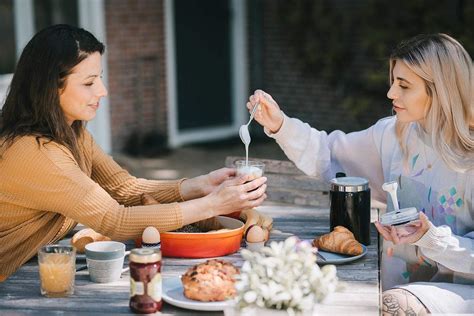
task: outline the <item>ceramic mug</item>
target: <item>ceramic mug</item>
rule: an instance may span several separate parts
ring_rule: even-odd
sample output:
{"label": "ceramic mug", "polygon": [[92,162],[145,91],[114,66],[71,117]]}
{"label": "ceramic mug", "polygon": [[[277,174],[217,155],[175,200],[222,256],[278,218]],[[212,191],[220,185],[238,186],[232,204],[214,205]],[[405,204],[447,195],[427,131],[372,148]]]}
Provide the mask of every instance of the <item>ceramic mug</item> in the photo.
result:
{"label": "ceramic mug", "polygon": [[100,241],[87,244],[85,247],[86,261],[91,281],[98,283],[105,283],[117,281],[120,279],[122,273],[128,270],[128,268],[123,269],[124,259],[130,252],[125,250],[125,244],[114,241]]}

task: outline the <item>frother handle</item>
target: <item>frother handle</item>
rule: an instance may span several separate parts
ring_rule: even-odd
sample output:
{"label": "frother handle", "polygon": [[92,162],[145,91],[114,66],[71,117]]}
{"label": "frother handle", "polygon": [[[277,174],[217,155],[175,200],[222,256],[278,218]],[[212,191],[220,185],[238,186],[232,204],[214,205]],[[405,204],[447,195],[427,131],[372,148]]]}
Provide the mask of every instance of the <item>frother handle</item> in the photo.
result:
{"label": "frother handle", "polygon": [[398,203],[397,194],[398,185],[397,181],[390,181],[392,182],[387,182],[382,185],[382,189],[390,194],[394,208],[395,212],[400,212]]}
{"label": "frother handle", "polygon": [[400,212],[396,191],[390,191],[389,193],[391,197],[391,199],[393,203],[394,209],[396,212]]}

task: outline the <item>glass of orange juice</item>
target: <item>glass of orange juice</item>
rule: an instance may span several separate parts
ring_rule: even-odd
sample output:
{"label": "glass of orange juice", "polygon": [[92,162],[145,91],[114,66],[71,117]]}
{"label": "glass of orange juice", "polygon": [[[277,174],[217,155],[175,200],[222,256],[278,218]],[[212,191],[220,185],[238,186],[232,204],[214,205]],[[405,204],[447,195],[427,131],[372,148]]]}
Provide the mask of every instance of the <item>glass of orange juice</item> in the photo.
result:
{"label": "glass of orange juice", "polygon": [[50,297],[64,297],[74,294],[75,268],[76,250],[73,246],[53,245],[45,245],[38,252],[39,269],[41,289],[41,294]]}

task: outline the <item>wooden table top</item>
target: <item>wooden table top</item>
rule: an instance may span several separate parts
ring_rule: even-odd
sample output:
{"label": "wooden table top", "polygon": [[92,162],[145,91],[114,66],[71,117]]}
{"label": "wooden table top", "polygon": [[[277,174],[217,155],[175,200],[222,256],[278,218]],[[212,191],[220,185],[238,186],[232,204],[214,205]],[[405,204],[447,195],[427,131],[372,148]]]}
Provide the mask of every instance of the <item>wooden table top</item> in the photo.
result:
{"label": "wooden table top", "polygon": [[[35,257],[23,266],[6,281],[0,284],[0,315],[73,315],[77,314],[98,315],[108,314],[121,315],[134,315],[128,306],[129,300],[129,273],[124,273],[120,281],[106,284],[98,284],[90,281],[87,270],[77,272],[75,282],[75,293],[69,298],[48,298],[41,296],[40,290],[37,258]],[[371,244],[366,255],[360,259],[346,264],[337,265],[337,275],[344,288],[328,297],[325,303],[318,306],[318,315],[379,315],[380,297],[379,261],[378,252],[378,241],[375,227],[371,224]],[[257,210],[274,218],[274,226],[270,237],[270,241],[281,241],[292,235],[296,235],[301,239],[310,239],[329,231],[329,210],[325,208],[317,208],[267,202]],[[164,278],[182,275],[189,267],[208,259],[186,259],[164,258],[162,272]],[[201,312],[183,309],[164,303],[162,311],[162,315],[223,315],[223,312]],[[240,267],[243,262],[239,252],[222,258],[229,261]],[[77,255],[77,266],[86,264],[84,255]],[[128,250],[134,247],[131,241],[127,246]]]}

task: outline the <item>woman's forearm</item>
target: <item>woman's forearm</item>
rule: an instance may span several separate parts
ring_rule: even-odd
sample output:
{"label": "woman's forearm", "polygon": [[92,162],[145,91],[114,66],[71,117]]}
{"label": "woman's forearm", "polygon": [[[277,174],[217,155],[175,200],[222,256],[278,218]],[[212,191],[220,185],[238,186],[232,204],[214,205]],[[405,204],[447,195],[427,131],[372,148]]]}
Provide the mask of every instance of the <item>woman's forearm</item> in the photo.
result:
{"label": "woman's forearm", "polygon": [[195,199],[179,203],[182,213],[183,222],[183,226],[202,220],[216,216],[215,210],[213,209],[212,204],[209,197],[203,197]]}
{"label": "woman's forearm", "polygon": [[203,181],[204,181],[203,177],[206,177],[202,175],[197,177],[183,180],[181,183],[180,191],[182,196],[185,201],[188,201],[194,199],[203,197],[205,195],[203,189]]}
{"label": "woman's forearm", "polygon": [[267,177],[261,177],[249,182],[251,176],[246,176],[225,180],[218,188],[207,195],[203,197],[179,203],[181,209],[183,225],[184,225],[219,215],[228,214],[237,211],[258,206],[263,202],[266,197],[265,193]]}

